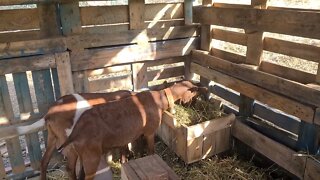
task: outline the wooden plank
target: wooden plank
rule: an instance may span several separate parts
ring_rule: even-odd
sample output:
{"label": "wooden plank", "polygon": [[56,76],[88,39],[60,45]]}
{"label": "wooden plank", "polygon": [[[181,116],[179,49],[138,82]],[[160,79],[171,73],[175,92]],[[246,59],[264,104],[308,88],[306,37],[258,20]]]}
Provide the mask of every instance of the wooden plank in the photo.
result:
{"label": "wooden plank", "polygon": [[192,20],[192,10],[193,4],[192,0],[184,0],[184,14],[185,24],[188,25],[192,25],[193,21]]}
{"label": "wooden plank", "polygon": [[204,136],[203,146],[202,153],[203,159],[207,157],[209,157],[215,154],[217,154],[227,150],[230,148],[230,137],[229,139],[231,132],[231,128],[225,128],[227,129],[223,129]]}
{"label": "wooden plank", "polygon": [[62,28],[63,35],[66,35],[77,34],[81,33],[81,23],[79,6],[79,2],[77,1],[68,3],[62,4],[60,4],[60,17]]}
{"label": "wooden plank", "polygon": [[213,132],[220,131],[218,130],[224,129],[228,127],[231,127],[231,124],[234,122],[235,116],[234,114],[230,114],[230,115],[212,120],[203,122],[203,123],[198,124],[190,126],[187,127],[188,131],[187,138],[187,140],[190,140],[201,136],[210,134]]}
{"label": "wooden plank", "polygon": [[212,33],[212,37],[215,39],[223,41],[227,41],[228,42],[245,46],[247,45],[247,35],[243,33],[230,31],[226,30],[218,29],[213,29]]}
{"label": "wooden plank", "polygon": [[69,53],[58,53],[60,54],[55,54],[55,58],[57,67],[57,72],[59,80],[60,92],[61,96],[73,93],[74,91],[72,76],[71,69],[71,65],[69,55]]}
{"label": "wooden plank", "polygon": [[55,100],[56,100],[61,96],[59,83],[57,69],[55,68],[53,69],[51,69],[52,77],[53,84],[54,86],[54,90]]}
{"label": "wooden plank", "polygon": [[234,63],[240,64],[245,62],[246,57],[241,55],[229,52],[214,48],[211,49],[211,54],[222,59],[224,59],[230,61]]}
{"label": "wooden plank", "polygon": [[304,175],[304,179],[307,180],[315,180],[319,178],[320,176],[320,162],[315,160],[311,158],[307,158],[305,174]]}
{"label": "wooden plank", "polygon": [[72,65],[72,71],[77,71],[82,70],[99,68],[106,67],[118,64],[137,62],[141,61],[162,59],[174,57],[179,56],[183,56],[189,54],[191,50],[197,48],[198,38],[187,38],[189,39],[174,40],[166,42],[167,43],[159,42],[150,43],[147,47],[143,48],[139,48],[139,46],[135,45],[128,46],[124,46],[109,48],[94,49],[83,53],[79,53],[73,58],[77,61],[71,61]]}
{"label": "wooden plank", "polygon": [[203,138],[205,137],[201,136],[196,138],[187,140],[187,149],[186,147],[187,155],[187,162],[190,163],[197,161],[200,159],[202,159],[203,140]]}
{"label": "wooden plank", "polygon": [[184,7],[183,3],[158,3],[156,4],[146,4],[145,13],[145,20],[147,21],[151,21],[166,20],[175,19],[184,18]]}
{"label": "wooden plank", "polygon": [[0,159],[0,177],[1,179],[5,179],[6,177],[6,173],[5,168],[2,157]]}
{"label": "wooden plank", "polygon": [[60,23],[58,20],[58,13],[57,15],[58,9],[58,5],[56,4],[39,4],[38,3],[37,8],[39,12],[40,29],[41,37],[50,37],[61,34],[60,33]]}
{"label": "wooden plank", "polygon": [[[32,103],[29,86],[28,85],[28,81],[26,73],[17,73],[13,74],[13,77],[16,93],[19,106],[20,113],[27,113],[34,114],[33,109]],[[31,165],[33,169],[38,169],[40,165],[40,161],[42,156],[38,134],[36,133],[30,133],[32,134],[27,134],[26,137],[28,152],[30,159]]]}
{"label": "wooden plank", "polygon": [[259,87],[252,84],[247,83],[243,81],[221,73],[217,71],[206,68],[192,62],[191,67],[192,72],[196,73],[216,82],[225,85],[225,86],[241,93],[247,96],[269,105],[273,107],[281,110],[289,114],[291,114],[302,119],[303,120],[312,123],[313,121],[314,112],[313,108],[300,103],[285,97]]}
{"label": "wooden plank", "polygon": [[319,58],[320,54],[320,47],[299,43],[292,42],[273,38],[267,37],[264,40],[264,50],[265,50],[286,55],[308,60],[316,62],[320,62]]}
{"label": "wooden plank", "polygon": [[133,0],[129,1],[129,17],[130,29],[143,29],[144,25],[145,15],[145,0]]}
{"label": "wooden plank", "polygon": [[[69,2],[72,0],[2,0],[0,3],[1,7],[3,4],[3,6],[10,5],[21,5],[30,4],[47,3],[55,3],[59,2],[61,3],[65,2]],[[87,0],[90,1],[94,1],[92,0]]]}
{"label": "wooden plank", "polygon": [[184,74],[184,66],[177,66],[179,67],[167,68],[162,69],[158,70],[155,70],[147,72],[147,80],[149,81],[153,81],[157,80],[170,78],[172,77],[183,76]]}
{"label": "wooden plank", "polygon": [[318,125],[320,125],[320,108],[316,108],[315,116],[314,123]]}
{"label": "wooden plank", "polygon": [[54,55],[40,55],[42,56],[38,56],[19,58],[15,58],[7,60],[1,60],[0,63],[0,75],[8,74],[10,73],[25,72],[31,70],[38,70],[55,67],[55,64]]}
{"label": "wooden plank", "polygon": [[298,177],[299,178],[303,178],[305,164],[307,158],[303,157],[293,156],[297,153],[292,150],[281,144],[280,144],[252,129],[243,123],[239,120],[236,120],[234,125],[232,129],[232,134],[238,139],[251,147],[268,158]]}
{"label": "wooden plank", "polygon": [[35,29],[39,28],[38,10],[36,9],[21,9],[17,10],[1,10],[0,17],[1,21],[0,22],[0,31],[9,31],[18,30]]}
{"label": "wooden plank", "polygon": [[239,106],[240,102],[240,96],[237,94],[233,92],[232,92],[229,90],[220,86],[220,85],[215,84],[214,86],[210,86],[209,91],[222,98],[237,106]]}
{"label": "wooden plank", "polygon": [[65,39],[63,38],[51,38],[53,39],[32,40],[28,41],[10,42],[4,43],[0,43],[0,59],[4,58],[8,58],[20,56],[27,56],[40,54],[44,54],[58,52],[66,51],[67,49],[67,44]]}
{"label": "wooden plank", "polygon": [[318,84],[320,84],[320,64],[319,62],[318,66],[316,78],[316,81],[314,81]]}
{"label": "wooden plank", "polygon": [[[80,42],[84,48],[100,47],[114,45],[129,44],[138,42],[139,35],[141,32],[141,30],[127,30],[123,31],[120,31],[107,33],[87,34],[83,34],[79,37],[76,38],[80,38]],[[198,28],[195,26],[183,26],[181,27],[173,27],[154,29],[147,29],[147,37],[149,41],[154,41],[172,39],[190,37],[197,36],[198,34]]]}
{"label": "wooden plank", "polygon": [[262,31],[258,31],[246,30],[247,40],[247,45],[246,58],[246,62],[244,63],[251,65],[259,66],[261,62],[261,59],[263,51],[263,39],[264,39]]}
{"label": "wooden plank", "polygon": [[227,8],[209,7],[197,6],[193,8],[193,18],[195,23],[199,23],[208,25],[210,24],[214,25],[225,26],[248,29],[254,29],[260,31],[265,31],[299,36],[320,39],[320,25],[314,23],[320,21],[320,15],[319,13],[303,11],[268,10],[258,9]]}
{"label": "wooden plank", "polygon": [[0,33],[0,43],[14,42],[17,41],[24,41],[40,39],[40,30],[35,29],[35,30],[26,31],[10,32],[4,33]]}
{"label": "wooden plank", "polygon": [[120,90],[128,90],[132,89],[131,75],[124,75],[124,76],[120,76],[112,78],[101,79],[90,81],[88,83],[88,92],[94,92],[106,90],[113,90],[111,91]]}
{"label": "wooden plank", "polygon": [[262,61],[260,66],[259,69],[260,70],[264,72],[268,73],[285,78],[291,80],[299,82],[305,84],[307,84],[315,82],[316,76],[313,74],[302,71],[297,70],[283,66],[272,63],[266,61]]}
{"label": "wooden plank", "polygon": [[253,107],[254,99],[253,99],[249,97],[244,95],[245,94],[240,93],[240,97],[239,110],[239,115],[245,117],[252,117],[253,113]]}
{"label": "wooden plank", "polygon": [[148,82],[147,67],[148,67],[146,63],[135,63],[132,65],[132,69],[133,81],[134,91],[139,91],[141,89],[148,88]]}
{"label": "wooden plank", "polygon": [[124,5],[120,5],[118,6],[102,6],[82,7],[80,8],[81,22],[82,26],[95,25],[107,24],[128,23],[129,21],[129,11],[128,6]]}
{"label": "wooden plank", "polygon": [[270,90],[284,95],[305,103],[312,105],[319,106],[320,104],[320,91],[316,89],[310,88],[303,84],[292,81],[279,77],[260,71],[248,68],[244,66],[232,63],[219,58],[207,55],[195,49],[192,55],[196,62],[217,70],[224,73],[237,78]]}
{"label": "wooden plank", "polygon": [[156,28],[165,28],[175,26],[184,26],[184,19],[176,19],[172,20],[167,20],[151,21],[145,21],[145,27],[144,27],[145,29]]}

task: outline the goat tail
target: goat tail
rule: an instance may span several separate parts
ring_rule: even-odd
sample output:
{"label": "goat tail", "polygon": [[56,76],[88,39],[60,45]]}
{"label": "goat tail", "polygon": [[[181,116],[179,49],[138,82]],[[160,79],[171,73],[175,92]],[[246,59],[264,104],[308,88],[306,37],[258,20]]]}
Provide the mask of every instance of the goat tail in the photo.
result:
{"label": "goat tail", "polygon": [[45,125],[45,119],[43,118],[30,125],[22,126],[13,126],[1,128],[0,133],[0,140],[11,138],[26,134],[38,131],[38,130],[43,129],[43,128]]}
{"label": "goat tail", "polygon": [[60,152],[67,146],[72,143],[73,140],[72,139],[70,135],[65,142],[58,148],[58,152]]}

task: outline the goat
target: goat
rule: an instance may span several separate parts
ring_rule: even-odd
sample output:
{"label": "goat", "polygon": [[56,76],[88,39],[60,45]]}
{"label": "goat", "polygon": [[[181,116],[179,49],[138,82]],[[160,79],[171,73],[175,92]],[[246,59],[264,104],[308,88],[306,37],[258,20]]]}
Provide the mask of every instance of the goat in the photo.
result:
{"label": "goat", "polygon": [[62,150],[71,143],[72,143],[79,156],[84,168],[86,179],[93,179],[98,173],[97,171],[102,155],[109,151],[110,149],[120,147],[134,141],[136,139],[141,135],[147,138],[148,152],[150,154],[154,153],[154,135],[161,122],[162,114],[166,109],[174,107],[173,106],[174,101],[180,100],[185,103],[189,102],[193,97],[197,95],[204,89],[207,93],[207,88],[201,88],[188,81],[182,81],[164,90],[156,91],[144,91],[130,97],[92,108],[82,114],[70,135],[63,145],[58,150]]}
{"label": "goat", "polygon": [[[23,126],[6,129],[6,130],[1,132],[0,135],[3,134],[8,138],[37,131],[37,130],[45,125],[48,131],[47,143],[47,147],[44,155],[41,161],[40,171],[41,175],[40,179],[45,180],[46,178],[46,173],[49,162],[55,149],[59,147],[64,143],[74,127],[82,113],[88,109],[104,104],[108,102],[131,96],[133,93],[129,91],[120,91],[108,93],[86,93],[78,94],[66,95],[58,99],[48,110],[47,114],[43,118],[36,122],[28,126]],[[75,169],[78,156],[76,152],[71,145],[63,149],[62,153],[67,159],[67,169],[70,179],[76,179],[76,174]],[[125,149],[121,149],[122,152]]]}

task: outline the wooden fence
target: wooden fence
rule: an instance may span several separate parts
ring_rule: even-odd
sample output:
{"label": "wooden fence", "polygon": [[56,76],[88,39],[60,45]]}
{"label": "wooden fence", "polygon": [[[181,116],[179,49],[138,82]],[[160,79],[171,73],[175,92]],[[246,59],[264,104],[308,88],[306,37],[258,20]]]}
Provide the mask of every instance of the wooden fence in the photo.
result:
{"label": "wooden fence", "polygon": [[[215,3],[204,1],[210,5],[193,7],[193,22],[201,24],[201,50],[193,50],[191,57],[191,72],[199,74],[203,83],[207,84],[211,79],[216,84],[210,87],[214,93],[235,105],[242,120],[237,121],[233,129],[233,136],[242,141],[301,179],[317,179],[320,171],[315,167],[319,167],[319,162],[312,160],[307,154],[313,154],[319,149],[319,125],[320,85],[319,79],[320,71],[318,66],[317,74],[309,73],[267,62],[262,59],[262,52],[268,51],[319,63],[320,46],[299,43],[265,36],[265,32],[278,33],[308,38],[320,39],[320,27],[317,23],[320,19],[319,11],[314,10],[267,7],[267,0],[252,0],[250,5],[242,5]],[[217,40],[246,46],[245,56],[212,47],[211,43]],[[224,28],[212,27],[211,25],[243,29],[245,32],[228,30]],[[305,155],[299,155],[298,151],[305,151]]]}
{"label": "wooden fence", "polygon": [[[178,1],[170,3],[157,3],[147,4],[142,0],[132,0],[126,5],[90,6],[79,6],[79,2],[58,0],[46,1],[14,0],[14,1],[0,1],[0,71],[0,121],[2,128],[32,123],[43,115],[53,101],[62,95],[77,92],[99,92],[112,91],[120,89],[137,90],[144,88],[158,88],[164,80],[173,81],[179,80],[184,77],[185,71],[184,63],[192,49],[197,49],[199,41],[197,25],[190,25],[190,13],[185,10],[191,10],[191,2]],[[7,152],[0,160],[0,178],[21,178],[32,174],[38,169],[44,147],[42,138],[46,139],[45,131],[8,139],[1,143],[1,151]],[[6,5],[17,5],[36,3],[36,6],[13,6],[18,9],[6,9]],[[185,18],[185,14],[188,14],[189,18]]]}

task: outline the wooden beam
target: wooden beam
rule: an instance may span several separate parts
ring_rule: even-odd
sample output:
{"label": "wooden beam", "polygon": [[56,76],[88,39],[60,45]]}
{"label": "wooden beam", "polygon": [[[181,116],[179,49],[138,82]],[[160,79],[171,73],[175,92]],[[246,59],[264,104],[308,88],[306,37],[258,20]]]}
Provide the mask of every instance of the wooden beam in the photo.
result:
{"label": "wooden beam", "polygon": [[219,58],[227,60],[234,63],[240,64],[245,62],[246,58],[246,57],[241,55],[229,52],[214,48],[211,49],[211,54],[214,56],[219,57]]}
{"label": "wooden beam", "polygon": [[292,81],[276,76],[258,70],[250,69],[245,66],[229,62],[225,60],[212,56],[206,54],[198,50],[193,50],[192,54],[194,61],[200,64],[207,66],[216,70],[250,83],[255,84],[259,86],[269,90],[292,98],[305,103],[316,106],[320,107],[320,91],[316,89],[311,88],[306,85]]}
{"label": "wooden beam", "polygon": [[193,22],[192,17],[192,13],[193,1],[191,0],[184,0],[184,13],[185,25],[192,25]]}
{"label": "wooden beam", "polygon": [[22,72],[38,70],[51,68],[55,68],[56,67],[54,57],[54,55],[42,55],[40,56],[29,57],[19,58],[13,58],[9,60],[1,60],[0,63],[0,75],[5,75],[5,74]]}
{"label": "wooden beam", "polygon": [[318,66],[316,78],[316,81],[314,81],[318,84],[320,84],[320,64],[319,62]]}
{"label": "wooden beam", "polygon": [[320,176],[320,162],[312,158],[307,158],[305,171],[304,176],[304,180],[315,180],[319,178]]}
{"label": "wooden beam", "polygon": [[311,123],[313,122],[314,112],[313,108],[300,103],[280,95],[264,89],[255,85],[246,82],[221,73],[217,71],[204,67],[194,63],[191,63],[191,71],[202,76],[206,78],[214,81],[225,86],[241,93],[253,99],[255,99],[263,103],[270,105],[270,106],[281,110],[287,113],[295,116],[307,122]]}
{"label": "wooden beam", "polygon": [[58,52],[66,51],[67,49],[67,44],[65,38],[59,38],[53,38],[38,40],[20,41],[16,42],[12,42],[0,43],[0,59],[4,58],[8,58],[22,56],[27,56],[40,54],[44,54]]}
{"label": "wooden beam", "polygon": [[129,17],[130,29],[142,29],[144,28],[145,14],[145,1],[143,0],[130,0],[129,3]]}
{"label": "wooden beam", "polygon": [[276,10],[252,9],[230,8],[205,7],[201,6],[198,6],[193,8],[193,21],[196,23],[200,23],[204,25],[213,25],[226,26],[238,28],[250,29],[254,29],[258,31],[263,31],[286,34],[319,39],[320,39],[320,25],[314,22],[320,22],[320,14],[315,12],[295,11]]}
{"label": "wooden beam", "polygon": [[63,4],[60,4],[60,14],[62,29],[63,35],[80,34],[82,29],[81,28],[81,22],[80,15],[79,4],[80,3],[77,1],[72,2]]}
{"label": "wooden beam", "polygon": [[320,108],[316,108],[315,114],[314,123],[320,126]]}
{"label": "wooden beam", "polygon": [[60,90],[61,96],[69,94],[72,94],[74,91],[72,76],[70,59],[69,57],[69,53],[65,52],[67,53],[59,53],[55,54],[55,58],[56,62],[58,75],[59,79]]}
{"label": "wooden beam", "polygon": [[212,37],[215,39],[228,42],[245,46],[247,45],[247,35],[243,33],[230,31],[226,30],[218,29],[213,29],[212,33]]}
{"label": "wooden beam", "polygon": [[39,16],[40,24],[39,22],[40,27],[40,31],[41,37],[46,37],[46,38],[58,35],[60,35],[60,24],[59,20],[57,16],[58,5],[56,4],[38,4],[37,7],[39,11]]}
{"label": "wooden beam", "polygon": [[0,22],[0,31],[9,31],[18,30],[35,29],[39,28],[39,24],[38,11],[37,9],[19,9],[17,10],[1,10],[0,17],[1,21]]}
{"label": "wooden beam", "polygon": [[262,54],[263,52],[263,32],[261,31],[255,31],[255,29],[252,33],[252,30],[246,30],[247,38],[247,44],[246,59],[245,63],[250,65],[259,66],[260,66]]}
{"label": "wooden beam", "polygon": [[42,3],[60,3],[69,2],[73,0],[3,0],[0,2],[0,6],[17,5],[35,4]]}
{"label": "wooden beam", "polygon": [[296,152],[289,148],[271,139],[256,131],[249,127],[239,120],[236,120],[232,129],[232,134],[238,139],[251,147],[268,158],[287,170],[301,179],[303,178],[306,161],[306,157],[301,157],[295,156]]}
{"label": "wooden beam", "polygon": [[99,68],[112,66],[118,64],[122,64],[136,62],[169,58],[179,56],[184,56],[190,54],[191,50],[197,48],[198,38],[189,38],[185,39],[168,41],[165,43],[159,42],[149,43],[148,47],[140,48],[136,45],[108,48],[95,49],[81,53],[75,54],[77,55],[73,58],[77,61],[71,61],[72,65],[72,71],[77,71],[82,70]]}
{"label": "wooden beam", "polygon": [[148,21],[153,21],[153,22],[161,20],[165,20],[182,19],[184,18],[184,4],[182,3],[154,3],[152,4],[146,4],[145,13],[145,20]]}
{"label": "wooden beam", "polygon": [[267,37],[265,37],[264,42],[264,50],[268,51],[282,54],[299,58],[309,60],[315,62],[320,62],[320,47],[305,44],[292,42],[273,38]]}
{"label": "wooden beam", "polygon": [[184,74],[184,67],[182,66],[177,66],[179,67],[167,68],[166,68],[158,70],[148,71],[147,73],[147,77],[148,81],[153,81],[157,80],[170,78],[173,77],[183,76]]}
{"label": "wooden beam", "polygon": [[303,84],[307,84],[315,82],[316,76],[313,74],[302,71],[279,65],[265,61],[262,61],[260,66],[259,69],[261,71],[271,74],[288,79],[290,80],[299,82]]}

